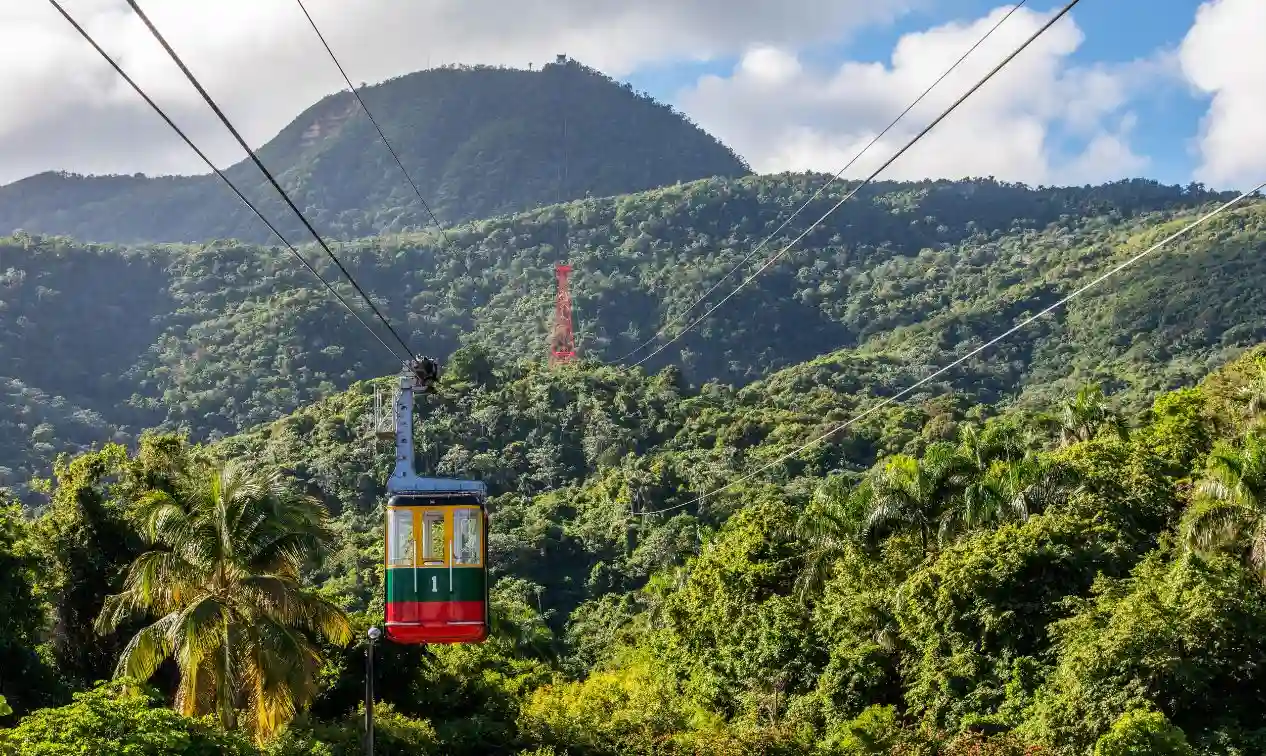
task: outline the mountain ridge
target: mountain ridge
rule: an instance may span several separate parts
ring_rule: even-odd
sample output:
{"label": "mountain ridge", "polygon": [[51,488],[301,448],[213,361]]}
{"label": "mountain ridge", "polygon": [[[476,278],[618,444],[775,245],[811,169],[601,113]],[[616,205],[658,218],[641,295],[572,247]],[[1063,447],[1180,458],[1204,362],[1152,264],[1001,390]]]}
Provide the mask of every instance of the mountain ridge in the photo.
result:
{"label": "mountain ridge", "polygon": [[[284,250],[229,241],[192,245],[84,245],[65,238],[25,234],[0,241],[0,356],[13,399],[1,418],[0,466],[10,468],[0,485],[18,486],[47,465],[52,454],[157,425],[186,428],[198,438],[213,438],[257,425],[368,377],[389,374],[399,368]],[[1184,222],[1223,195],[1137,180],[1090,188],[1034,188],[978,181],[879,182],[866,188],[717,312],[645,366],[652,371],[676,363],[688,384],[724,383],[741,387],[785,368],[819,373],[812,361],[843,359],[832,371],[856,390],[891,391],[934,369],[1108,267],[1162,224]],[[613,198],[592,198],[456,226],[444,246],[436,233],[390,235],[337,243],[336,252],[406,339],[442,360],[462,345],[483,345],[505,363],[545,355],[560,242],[574,268],[573,294],[578,347],[585,357],[617,358],[681,313],[826,181],[826,176],[787,175],[730,180],[710,179]],[[1046,401],[1085,379],[1099,380],[1130,397],[1174,387],[1266,338],[1266,313],[1254,289],[1266,276],[1266,262],[1250,251],[1266,246],[1266,207],[1257,201],[1226,214],[1120,279],[945,377],[972,377],[971,395],[984,402]],[[830,186],[816,202],[829,208],[850,186]],[[1220,297],[1202,298],[1196,282],[1212,275]],[[791,225],[770,243],[776,250],[800,233]],[[311,249],[303,250],[335,281],[338,274]]]}
{"label": "mountain ridge", "polygon": [[[617,195],[713,176],[742,176],[751,171],[741,158],[676,110],[573,60],[531,71],[483,66],[450,66],[396,77],[358,90],[434,211],[446,225],[589,196]],[[268,231],[213,174],[149,177],[142,175],[91,176],[49,171],[0,187],[0,229],[70,236],[85,241],[130,243],[201,242],[222,237],[272,244]],[[432,223],[350,91],[329,94],[300,113],[255,152],[322,234],[343,239],[429,227]],[[223,170],[284,234],[307,242],[306,232],[247,158]]]}

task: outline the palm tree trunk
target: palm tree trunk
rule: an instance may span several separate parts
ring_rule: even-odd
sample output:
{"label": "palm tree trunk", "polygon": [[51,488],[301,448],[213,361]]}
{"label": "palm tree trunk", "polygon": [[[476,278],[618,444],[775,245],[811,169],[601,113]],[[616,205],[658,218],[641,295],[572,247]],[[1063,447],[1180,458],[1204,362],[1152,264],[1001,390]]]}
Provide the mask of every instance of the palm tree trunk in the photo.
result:
{"label": "palm tree trunk", "polygon": [[217,684],[217,698],[219,698],[220,719],[226,731],[231,731],[235,728],[236,710],[232,694],[233,675],[229,637],[229,630],[227,624],[223,628],[222,636],[223,656],[223,668]]}

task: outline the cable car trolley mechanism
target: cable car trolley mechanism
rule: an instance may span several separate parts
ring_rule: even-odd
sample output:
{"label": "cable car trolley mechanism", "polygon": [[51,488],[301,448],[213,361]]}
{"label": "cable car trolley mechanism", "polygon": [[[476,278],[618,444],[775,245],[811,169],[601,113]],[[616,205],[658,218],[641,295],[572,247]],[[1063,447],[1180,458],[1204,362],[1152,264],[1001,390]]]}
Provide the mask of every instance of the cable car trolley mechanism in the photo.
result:
{"label": "cable car trolley mechanism", "polygon": [[485,557],[487,536],[486,487],[481,481],[424,477],[415,472],[413,428],[414,393],[431,391],[438,378],[438,365],[428,357],[408,362],[401,374],[393,406],[394,429],[382,429],[379,434],[396,438],[396,463],[387,485],[385,599],[385,637],[401,644],[439,643],[479,643],[488,635],[488,583]]}

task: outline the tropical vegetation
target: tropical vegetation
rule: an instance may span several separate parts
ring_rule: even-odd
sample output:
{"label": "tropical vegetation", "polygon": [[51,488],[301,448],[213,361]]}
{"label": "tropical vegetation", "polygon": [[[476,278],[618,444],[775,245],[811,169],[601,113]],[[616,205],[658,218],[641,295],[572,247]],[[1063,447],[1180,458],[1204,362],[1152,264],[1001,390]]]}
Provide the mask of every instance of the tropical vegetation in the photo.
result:
{"label": "tropical vegetation", "polygon": [[[449,229],[446,242],[435,234],[369,238],[335,247],[340,257],[414,348],[444,359],[464,344],[481,345],[504,363],[545,354],[552,305],[554,263],[571,260],[578,347],[583,355],[657,370],[678,364],[687,383],[746,386],[759,379],[815,386],[849,396],[913,382],[1154,242],[1222,195],[1139,180],[1079,189],[1038,189],[981,181],[877,184],[858,195],[736,296],[675,343],[659,342],[619,361],[662,328],[670,335],[706,310],[688,307],[716,284],[714,300],[740,277],[721,278],[767,236],[775,252],[849,189],[833,184],[801,216],[774,234],[796,205],[822,187],[825,177],[786,175],[736,180],[708,180],[618,198],[592,199]],[[0,481],[26,497],[30,478],[43,476],[58,453],[84,450],[107,439],[131,444],[144,428],[184,429],[201,441],[267,422],[365,378],[398,370],[396,361],[285,250],[221,241],[189,246],[113,247],[24,233],[0,241]],[[950,380],[980,403],[1047,405],[1095,381],[1140,409],[1154,392],[1189,384],[1249,346],[1266,340],[1266,313],[1256,292],[1266,275],[1262,254],[1266,209],[1259,201],[1225,215],[1078,300],[1061,317],[1045,319],[930,385],[945,390]],[[331,281],[343,279],[319,250],[305,246],[304,253]],[[764,251],[742,269],[754,271]]]}
{"label": "tropical vegetation", "polygon": [[[1044,409],[1002,408],[940,395],[887,405],[856,426],[773,467],[768,465],[840,421],[824,392],[785,383],[740,390],[713,384],[692,390],[672,368],[655,375],[588,364],[550,371],[533,364],[506,365],[468,346],[425,406],[420,462],[438,472],[479,476],[491,486],[494,637],[479,646],[378,647],[379,753],[1256,754],[1266,740],[1265,662],[1256,639],[1266,628],[1266,581],[1259,560],[1266,445],[1257,390],[1266,350],[1253,350],[1193,386],[1161,394],[1141,413],[1123,414],[1118,396],[1091,385]],[[372,413],[374,383],[365,383],[245,434],[198,446],[172,435],[145,434],[135,452],[114,444],[64,460],[43,487],[50,504],[33,519],[9,507],[0,555],[8,565],[3,649],[29,672],[0,680],[12,713],[0,742],[14,754],[51,752],[68,737],[132,744],[143,753],[358,753],[365,629],[381,615],[382,482],[391,452],[358,430]]]}

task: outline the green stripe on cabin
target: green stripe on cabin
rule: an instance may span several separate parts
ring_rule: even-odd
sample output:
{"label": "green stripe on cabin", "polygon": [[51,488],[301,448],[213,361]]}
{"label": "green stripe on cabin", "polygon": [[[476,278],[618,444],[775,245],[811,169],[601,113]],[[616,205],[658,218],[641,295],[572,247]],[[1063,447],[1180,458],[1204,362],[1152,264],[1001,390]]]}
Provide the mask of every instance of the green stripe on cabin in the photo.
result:
{"label": "green stripe on cabin", "polygon": [[484,601],[486,574],[483,568],[455,568],[451,569],[452,589],[450,593],[450,569],[446,567],[433,568],[393,568],[386,570],[386,602],[401,602]]}

